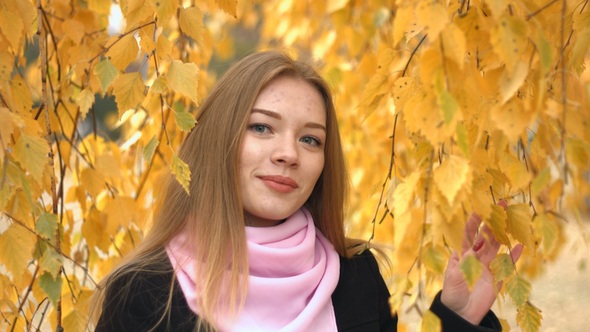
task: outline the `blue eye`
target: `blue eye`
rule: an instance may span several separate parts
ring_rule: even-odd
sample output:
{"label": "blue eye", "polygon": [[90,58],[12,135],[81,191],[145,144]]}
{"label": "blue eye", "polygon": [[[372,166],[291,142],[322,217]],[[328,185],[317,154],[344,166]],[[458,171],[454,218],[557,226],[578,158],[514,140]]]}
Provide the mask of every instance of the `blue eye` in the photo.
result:
{"label": "blue eye", "polygon": [[306,144],[317,147],[321,146],[321,141],[318,139],[314,137],[310,136],[306,136],[302,138],[301,137],[301,141]]}
{"label": "blue eye", "polygon": [[251,124],[248,128],[256,133],[262,134],[270,130],[270,129],[267,125],[261,124]]}

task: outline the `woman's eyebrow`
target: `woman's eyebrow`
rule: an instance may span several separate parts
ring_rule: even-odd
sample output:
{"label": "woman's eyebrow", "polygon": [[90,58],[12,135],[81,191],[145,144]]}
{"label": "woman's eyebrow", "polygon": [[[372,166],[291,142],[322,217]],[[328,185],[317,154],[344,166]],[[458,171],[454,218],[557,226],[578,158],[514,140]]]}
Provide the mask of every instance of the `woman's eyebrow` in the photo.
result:
{"label": "woman's eyebrow", "polygon": [[[257,108],[253,108],[251,112],[252,113],[260,113],[276,119],[280,120],[283,118],[282,117],[279,113],[272,111],[264,109]],[[326,132],[327,131],[325,126],[319,123],[313,122],[306,122],[304,127],[316,129],[320,129]]]}
{"label": "woman's eyebrow", "polygon": [[280,114],[269,110],[261,109],[257,108],[253,108],[251,112],[252,113],[261,113],[266,115],[280,120],[282,118]]}

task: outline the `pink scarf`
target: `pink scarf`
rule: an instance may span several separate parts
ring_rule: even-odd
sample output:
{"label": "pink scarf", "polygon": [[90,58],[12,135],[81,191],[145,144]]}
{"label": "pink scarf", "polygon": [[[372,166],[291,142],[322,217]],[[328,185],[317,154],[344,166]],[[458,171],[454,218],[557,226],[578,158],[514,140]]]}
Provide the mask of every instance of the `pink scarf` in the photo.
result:
{"label": "pink scarf", "polygon": [[[329,241],[315,226],[310,213],[303,207],[281,224],[271,227],[246,227],[246,235],[248,247],[249,269],[248,291],[244,307],[233,324],[226,321],[215,322],[216,327],[221,331],[337,331],[331,296],[338,282],[340,267],[339,256]],[[198,304],[199,296],[194,278],[194,263],[190,246],[186,246],[186,238],[181,234],[174,238],[166,248],[169,257],[182,290],[192,311],[198,314]]]}

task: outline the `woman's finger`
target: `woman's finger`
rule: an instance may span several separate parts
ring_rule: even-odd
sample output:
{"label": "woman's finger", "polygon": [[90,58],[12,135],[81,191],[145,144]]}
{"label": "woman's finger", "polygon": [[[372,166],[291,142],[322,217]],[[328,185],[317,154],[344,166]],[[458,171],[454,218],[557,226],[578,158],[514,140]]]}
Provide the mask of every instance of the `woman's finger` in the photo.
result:
{"label": "woman's finger", "polygon": [[473,247],[474,243],[474,239],[481,223],[481,217],[474,213],[472,213],[468,219],[466,223],[463,240],[463,253],[465,253]]}

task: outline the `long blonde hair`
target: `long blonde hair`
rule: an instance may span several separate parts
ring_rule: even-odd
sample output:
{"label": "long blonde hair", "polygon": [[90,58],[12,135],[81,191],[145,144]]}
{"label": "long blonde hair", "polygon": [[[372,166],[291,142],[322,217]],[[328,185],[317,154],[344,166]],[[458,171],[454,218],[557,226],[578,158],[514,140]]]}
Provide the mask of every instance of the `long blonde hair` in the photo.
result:
{"label": "long blonde hair", "polygon": [[331,242],[340,255],[347,256],[343,222],[345,201],[347,194],[347,176],[332,96],[329,87],[312,66],[304,62],[295,60],[283,53],[275,51],[266,51],[247,56],[231,67],[219,80],[201,107],[197,117],[198,123],[185,140],[179,152],[179,157],[189,165],[191,171],[190,196],[172,176],[168,176],[161,194],[158,199],[152,227],[144,239],[131,256],[101,283],[104,289],[123,271],[132,267],[139,269],[154,260],[175,235],[184,232],[192,239],[195,246],[195,260],[205,262],[198,272],[197,278],[203,287],[202,302],[199,318],[212,323],[221,311],[224,315],[235,315],[242,305],[247,291],[248,265],[244,218],[238,178],[238,162],[239,150],[250,112],[260,91],[274,79],[285,75],[306,81],[318,90],[325,103],[326,119],[325,165],[322,173],[305,205],[310,211],[318,228]]}

